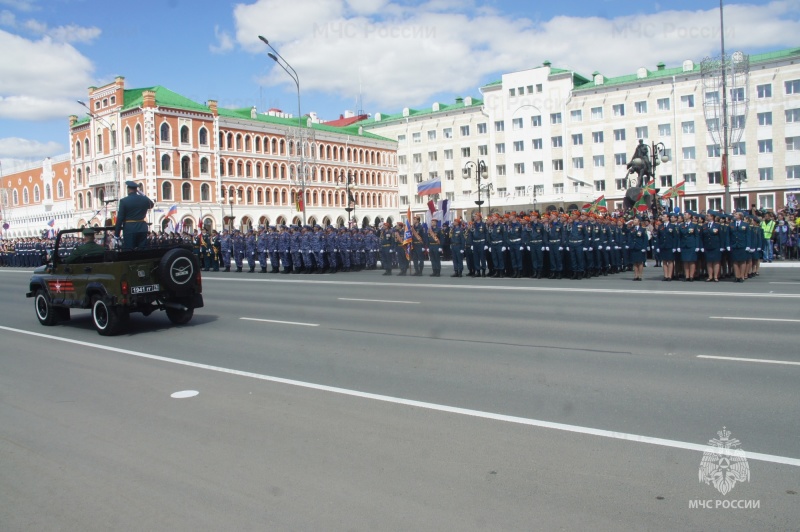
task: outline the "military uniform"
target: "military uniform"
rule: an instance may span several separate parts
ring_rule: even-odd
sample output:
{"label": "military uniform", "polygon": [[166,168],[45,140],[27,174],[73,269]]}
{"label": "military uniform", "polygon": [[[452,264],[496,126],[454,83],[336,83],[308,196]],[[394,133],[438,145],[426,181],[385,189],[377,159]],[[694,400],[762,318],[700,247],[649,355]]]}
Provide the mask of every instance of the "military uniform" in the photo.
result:
{"label": "military uniform", "polygon": [[138,193],[138,184],[132,181],[127,181],[128,195],[120,200],[118,210],[115,231],[118,235],[122,232],[123,238],[123,249],[132,249],[143,246],[146,241],[148,230],[148,225],[146,222],[147,211],[153,207],[153,202],[147,197]]}
{"label": "military uniform", "polygon": [[431,262],[432,272],[431,276],[438,277],[441,275],[441,266],[443,247],[442,249],[443,234],[436,220],[432,220],[431,225],[428,231],[427,235],[429,255]]}

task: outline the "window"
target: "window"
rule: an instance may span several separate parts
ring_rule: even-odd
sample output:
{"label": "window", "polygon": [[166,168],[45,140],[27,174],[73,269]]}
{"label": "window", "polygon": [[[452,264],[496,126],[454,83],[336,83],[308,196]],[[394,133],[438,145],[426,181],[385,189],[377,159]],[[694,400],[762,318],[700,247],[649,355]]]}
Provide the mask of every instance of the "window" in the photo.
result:
{"label": "window", "polygon": [[537,93],[541,93],[543,90],[543,84],[536,84],[536,91]]}
{"label": "window", "polygon": [[[200,159],[200,173],[206,175],[209,173],[209,162],[208,158],[204,157]],[[257,166],[258,169],[261,166]]]}
{"label": "window", "polygon": [[[131,131],[129,127],[126,127],[124,131],[124,145],[126,146],[130,146],[131,144]],[[80,156],[80,154],[77,155]]]}
{"label": "window", "polygon": [[605,191],[606,189],[606,185],[604,180],[595,180],[594,183],[594,187],[596,191]]}
{"label": "window", "polygon": [[785,119],[787,123],[796,123],[800,122],[800,108],[795,109],[787,109],[785,112]]}
{"label": "window", "polygon": [[682,130],[683,134],[694,134],[695,132],[695,125],[694,121],[684,121],[686,122],[682,122]]}
{"label": "window", "polygon": [[774,210],[774,194],[758,194],[758,203],[759,209],[764,210]]}
{"label": "window", "polygon": [[470,135],[470,129],[469,125],[465,125],[460,127],[460,134],[462,137],[466,137]]}
{"label": "window", "polygon": [[470,148],[468,147],[465,147],[461,148],[461,156],[465,158],[471,157],[470,156]]}
{"label": "window", "polygon": [[524,163],[515,163],[514,166],[514,173],[518,175],[524,174],[525,172],[525,167]]}
{"label": "window", "polygon": [[436,139],[436,130],[429,130],[427,133],[427,137],[429,141],[435,141]]}
{"label": "window", "polygon": [[695,106],[695,102],[694,95],[685,95],[681,96],[681,108],[683,109],[694,108]]}
{"label": "window", "polygon": [[572,110],[570,113],[570,120],[573,122],[581,122],[582,120],[582,110]]}
{"label": "window", "polygon": [[[721,210],[722,208],[722,198],[716,197],[718,198],[709,198],[707,199],[708,205],[708,210]],[[686,199],[685,202],[686,204]]]}
{"label": "window", "polygon": [[170,126],[165,121],[160,127],[160,140],[163,142],[169,142],[170,140]]}
{"label": "window", "polygon": [[746,155],[746,149],[744,140],[739,142],[733,143],[731,146],[731,151],[732,155]]}
{"label": "window", "polygon": [[132,161],[128,156],[125,161],[125,175],[129,177],[132,173]]}
{"label": "window", "polygon": [[637,139],[644,139],[648,138],[648,127],[646,126],[640,126],[642,127],[637,127],[635,128],[636,136]]}
{"label": "window", "polygon": [[59,198],[63,198],[64,194],[64,187],[63,182],[59,180],[57,183],[57,197]]}
{"label": "window", "polygon": [[660,178],[660,186],[663,187],[671,187],[673,183],[672,182],[672,175],[661,175]]}
{"label": "window", "polygon": [[[414,132],[416,133],[412,133],[412,142],[415,143],[420,143],[421,141],[421,133],[419,132]],[[451,137],[446,137],[449,138]]]}
{"label": "window", "polygon": [[800,165],[794,165],[790,166],[786,166],[786,169],[787,179],[800,179]]}
{"label": "window", "polygon": [[572,160],[572,165],[574,169],[583,169],[584,167],[584,161],[583,157],[574,157]]}
{"label": "window", "polygon": [[515,189],[515,196],[521,196],[525,194],[525,186],[516,186]]}
{"label": "window", "polygon": [[189,128],[185,125],[181,127],[180,132],[180,142],[183,144],[187,144],[190,142],[189,139]]}
{"label": "window", "polygon": [[524,141],[514,141],[513,146],[514,151],[516,152],[520,152],[524,151]]}
{"label": "window", "polygon": [[604,132],[600,131],[596,132],[592,133],[593,142],[597,144],[598,143],[603,143],[604,141]]}
{"label": "window", "polygon": [[38,203],[40,200],[40,190],[38,186],[39,185],[35,185],[33,189],[34,193],[34,203]]}
{"label": "window", "polygon": [[447,192],[445,195],[447,200],[451,201],[451,202],[455,200],[455,193],[453,192]]}
{"label": "window", "polygon": [[614,132],[614,137],[615,141],[625,141],[626,139],[626,134],[625,129],[615,129]]}
{"label": "window", "polygon": [[645,101],[637,101],[639,102],[635,102],[635,112],[638,114],[646,114],[647,112],[647,102]]}
{"label": "window", "polygon": [[397,139],[399,143],[400,142],[404,142],[406,139],[406,135],[404,134],[399,134]]}
{"label": "window", "polygon": [[437,152],[435,151],[431,151],[433,152],[428,152],[428,158],[429,162],[433,162],[437,161]]}
{"label": "window", "polygon": [[773,148],[772,139],[758,140],[758,153],[773,153]]}
{"label": "window", "polygon": [[573,134],[572,137],[572,144],[575,145],[583,145],[583,135],[581,134]]}
{"label": "window", "polygon": [[772,98],[772,84],[764,84],[762,85],[757,85],[757,98],[761,99],[766,98]]}
{"label": "window", "polygon": [[416,183],[421,183],[422,181],[422,173],[415,173],[414,175],[414,179]]}
{"label": "window", "polygon": [[438,176],[438,172],[434,171],[430,171],[429,174],[428,179],[431,180],[436,179]]}
{"label": "window", "polygon": [[453,138],[452,128],[444,128],[443,131],[443,136],[445,139],[449,139]]}
{"label": "window", "polygon": [[143,171],[143,159],[141,155],[138,155],[136,158],[137,169],[137,173],[141,174]]}
{"label": "window", "polygon": [[671,107],[670,104],[670,99],[668,98],[661,98],[657,100],[657,107],[659,111],[669,111]]}
{"label": "window", "polygon": [[731,117],[731,128],[736,129],[744,129],[745,125],[745,115],[736,115]]}
{"label": "window", "polygon": [[498,132],[503,132],[504,130],[504,121],[495,121],[494,126],[495,124],[495,131]]}
{"label": "window", "polygon": [[478,145],[479,155],[483,156],[487,156],[488,154],[488,146],[486,145]]}
{"label": "window", "polygon": [[719,92],[715,91],[709,91],[705,93],[705,101],[707,105],[718,105],[720,100],[719,96]]}
{"label": "window", "polygon": [[532,144],[532,148],[535,150],[542,150],[543,148],[543,139],[539,138],[537,139],[533,139]]}
{"label": "window", "polygon": [[765,168],[759,168],[758,171],[760,181],[773,181],[773,167],[767,167]]}
{"label": "window", "polygon": [[134,129],[135,133],[135,142],[139,145],[142,141],[142,128],[140,124],[136,124]]}
{"label": "window", "polygon": [[553,148],[559,148],[563,147],[563,140],[562,136],[555,136],[551,138],[551,144]]}
{"label": "window", "polygon": [[102,133],[98,133],[96,139],[96,153],[100,154],[103,150],[103,138]]}
{"label": "window", "polygon": [[398,157],[398,165],[403,166],[407,164],[407,156],[405,155],[401,155],[399,156]]}
{"label": "window", "polygon": [[171,169],[171,159],[169,155],[167,154],[163,154],[161,160],[161,168],[162,172],[169,172]]}
{"label": "window", "polygon": [[658,133],[660,137],[670,137],[671,135],[671,124],[660,124],[658,127]]}
{"label": "window", "polygon": [[741,102],[745,101],[745,91],[743,87],[738,87],[730,89],[731,100],[734,102]]}
{"label": "window", "polygon": [[181,188],[182,188],[182,200],[185,201],[191,201],[192,197],[192,188],[190,184],[191,183],[184,183]]}
{"label": "window", "polygon": [[707,156],[710,158],[717,158],[721,156],[721,152],[720,145],[716,144],[712,145],[707,145]]}
{"label": "window", "polygon": [[619,178],[615,179],[615,186],[618,191],[627,189],[628,181],[627,177],[625,178]]}
{"label": "window", "polygon": [[692,160],[696,159],[696,148],[692,146],[693,147],[686,147],[682,148],[683,160]]}
{"label": "window", "polygon": [[512,121],[512,130],[518,130],[523,129],[523,118],[519,117],[520,118],[513,118]]}
{"label": "window", "polygon": [[544,165],[543,161],[534,161],[532,164],[532,171],[535,173],[543,173],[544,171]]}
{"label": "window", "polygon": [[686,173],[682,175],[682,179],[685,183],[687,185],[695,186],[696,184],[696,173]]}
{"label": "window", "polygon": [[786,151],[800,151],[800,137],[786,137]]}
{"label": "window", "polygon": [[620,166],[626,166],[627,164],[627,155],[624,153],[618,153],[614,155],[615,165]]}
{"label": "window", "polygon": [[510,97],[514,97],[516,94],[516,89],[514,88],[510,88],[509,91],[509,95]]}
{"label": "window", "polygon": [[613,117],[621,117],[625,116],[625,105],[623,104],[616,104],[612,106]]}
{"label": "window", "polygon": [[172,200],[172,186],[170,182],[164,182],[162,185],[162,199],[166,201],[167,200]]}
{"label": "window", "polygon": [[206,128],[202,127],[199,131],[199,144],[203,146],[207,146],[208,144],[208,132]]}
{"label": "window", "polygon": [[408,200],[408,196],[401,196],[399,197],[400,203],[400,205],[408,205],[409,201]]}
{"label": "window", "polygon": [[536,127],[541,127],[542,125],[542,119],[541,115],[536,115],[531,118],[531,126],[535,128]]}
{"label": "window", "polygon": [[713,172],[708,172],[707,177],[708,175],[708,183],[711,185],[720,185],[721,183],[721,172],[717,171]]}
{"label": "window", "polygon": [[553,124],[561,124],[562,122],[562,117],[561,113],[551,113],[550,118],[550,123]]}
{"label": "window", "polygon": [[506,174],[506,166],[504,165],[497,165],[496,168],[496,175],[499,176],[505,176]]}
{"label": "window", "polygon": [[210,201],[210,188],[208,184],[204,183],[201,187],[201,201]]}
{"label": "window", "polygon": [[605,159],[604,155],[597,155],[593,156],[593,166],[596,168],[601,168],[605,166]]}
{"label": "window", "polygon": [[447,160],[452,160],[453,158],[453,150],[451,149],[448,149],[444,150],[444,159]]}
{"label": "window", "polygon": [[496,153],[501,154],[505,153],[505,144],[503,143],[497,143],[496,146]]}
{"label": "window", "polygon": [[796,94],[800,93],[800,79],[797,80],[785,81],[785,90],[786,94]]}
{"label": "window", "polygon": [[422,157],[421,153],[417,153],[412,155],[413,161],[416,164],[420,164],[422,161]]}
{"label": "window", "polygon": [[720,125],[720,123],[719,118],[714,118],[712,119],[707,119],[706,122],[706,126],[708,131],[710,132],[714,132],[719,131]]}
{"label": "window", "polygon": [[770,112],[757,113],[758,125],[761,126],[767,126],[772,125],[772,113]]}
{"label": "window", "polygon": [[486,134],[487,132],[487,124],[485,123],[479,123],[477,126],[477,130],[478,134]]}
{"label": "window", "polygon": [[563,194],[564,190],[564,186],[562,182],[558,184],[554,184],[553,187],[554,194]]}
{"label": "window", "polygon": [[406,185],[407,183],[407,175],[403,174],[400,174],[398,177],[400,185],[401,184]]}
{"label": "window", "polygon": [[594,120],[599,120],[603,119],[603,108],[601,107],[593,107],[595,108],[591,108],[591,119]]}
{"label": "window", "polygon": [[554,159],[552,162],[554,172],[555,171],[563,171],[563,167],[564,167],[562,159]]}
{"label": "window", "polygon": [[453,181],[454,179],[454,171],[452,170],[445,170],[445,179],[449,181]]}

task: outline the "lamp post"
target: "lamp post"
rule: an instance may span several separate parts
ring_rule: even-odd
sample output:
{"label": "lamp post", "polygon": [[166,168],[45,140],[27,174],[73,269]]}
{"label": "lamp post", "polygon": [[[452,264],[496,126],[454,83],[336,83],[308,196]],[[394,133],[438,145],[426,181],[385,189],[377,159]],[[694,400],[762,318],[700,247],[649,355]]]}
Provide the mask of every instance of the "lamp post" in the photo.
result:
{"label": "lamp post", "polygon": [[234,200],[234,196],[230,195],[228,199],[228,201],[230,208],[229,227],[229,229],[232,233],[234,226],[233,206]]}
{"label": "lamp post", "polygon": [[463,179],[471,179],[473,168],[475,171],[475,176],[478,187],[478,200],[474,202],[479,208],[479,212],[482,216],[481,207],[483,203],[481,199],[481,179],[485,180],[488,179],[488,171],[486,163],[482,160],[478,160],[477,162],[469,161],[465,164],[462,173]]}
{"label": "lamp post", "polygon": [[532,193],[532,198],[533,210],[536,211],[537,203],[537,193],[538,195],[537,187],[536,185],[532,185],[527,188],[530,189]]}
{"label": "lamp post", "polygon": [[268,46],[273,51],[266,54],[283,69],[296,84],[298,112],[298,125],[300,132],[300,145],[299,152],[300,166],[298,176],[300,178],[302,193],[302,202],[303,224],[306,225],[306,201],[305,186],[304,155],[305,141],[303,131],[305,126],[301,112],[300,85],[299,76],[296,71],[279,53],[269,42],[264,36],[259,35],[258,38]]}
{"label": "lamp post", "polygon": [[[738,188],[738,201],[741,209],[741,189],[742,183],[747,181],[746,170],[739,170],[731,172],[737,184]],[[747,208],[747,202],[744,207]]]}
{"label": "lamp post", "polygon": [[[87,115],[93,119],[98,121],[106,127],[109,131],[109,140],[112,146],[112,176],[115,188],[118,192],[120,186],[118,174],[118,161],[116,132],[113,125],[103,118],[94,114],[86,103],[80,100],[76,100],[78,104],[84,107],[87,111]],[[105,220],[108,219],[108,211],[107,204],[116,201],[118,198],[110,200],[106,200],[104,194],[104,218],[103,223],[106,224]]]}
{"label": "lamp post", "polygon": [[348,230],[351,219],[350,213],[353,213],[352,219],[355,220],[356,225],[358,226],[356,211],[357,202],[352,192],[358,189],[358,186],[352,173],[348,171],[345,177],[344,173],[340,174],[339,180],[336,185],[336,190],[340,189],[343,184],[347,197],[347,201],[345,209],[348,214]]}

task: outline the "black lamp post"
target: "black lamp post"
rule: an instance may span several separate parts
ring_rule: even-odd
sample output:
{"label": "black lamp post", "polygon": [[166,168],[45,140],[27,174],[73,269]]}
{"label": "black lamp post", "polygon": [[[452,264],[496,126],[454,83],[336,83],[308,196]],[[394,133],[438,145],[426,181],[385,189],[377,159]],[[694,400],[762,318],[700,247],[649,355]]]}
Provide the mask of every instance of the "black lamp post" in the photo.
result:
{"label": "black lamp post", "polygon": [[[746,170],[739,170],[731,172],[737,184],[738,188],[738,201],[741,209],[741,189],[742,183],[747,181]],[[744,208],[748,208],[746,202]]]}
{"label": "black lamp post", "polygon": [[234,196],[230,195],[228,199],[228,202],[230,207],[229,228],[230,231],[233,231],[234,227],[233,205],[234,201]]}
{"label": "black lamp post", "polygon": [[483,203],[481,199],[481,180],[485,180],[488,179],[488,171],[486,163],[482,160],[478,160],[477,162],[469,161],[465,164],[462,173],[463,179],[470,179],[472,176],[472,170],[475,169],[475,176],[478,188],[478,200],[474,202],[479,208],[479,212],[482,216],[481,207]]}
{"label": "black lamp post", "polygon": [[[352,191],[357,190],[358,186],[355,181],[355,177],[349,170],[346,175],[344,173],[340,174],[340,179],[335,188],[339,189],[343,184],[347,197],[347,201],[345,209],[348,214],[348,226],[351,219],[355,220],[357,227],[358,225],[356,211],[356,207],[357,203]],[[352,219],[350,215],[351,211],[353,214]]]}

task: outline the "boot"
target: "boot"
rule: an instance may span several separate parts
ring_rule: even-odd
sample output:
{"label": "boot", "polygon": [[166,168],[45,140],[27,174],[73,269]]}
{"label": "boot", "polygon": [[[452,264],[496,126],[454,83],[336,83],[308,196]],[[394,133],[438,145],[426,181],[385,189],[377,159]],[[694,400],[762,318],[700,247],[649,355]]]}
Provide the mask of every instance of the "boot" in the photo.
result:
{"label": "boot", "polygon": [[383,276],[390,276],[392,275],[391,270],[386,270],[383,274]]}
{"label": "boot", "polygon": [[553,272],[551,271],[549,276],[548,279],[555,279],[557,275],[557,272]]}
{"label": "boot", "polygon": [[460,276],[459,273],[460,272],[454,272],[450,277],[456,278]]}
{"label": "boot", "polygon": [[242,272],[242,267],[237,267],[236,272],[238,273]]}
{"label": "boot", "polygon": [[231,270],[230,271],[230,266],[229,266],[225,268],[224,271],[225,272],[230,272]]}
{"label": "boot", "polygon": [[267,273],[267,269],[266,267],[262,267],[260,273]]}
{"label": "boot", "polygon": [[484,278],[486,277],[486,270],[482,270],[481,276]]}

